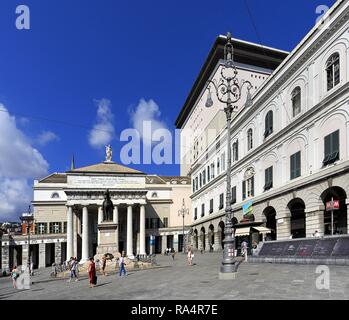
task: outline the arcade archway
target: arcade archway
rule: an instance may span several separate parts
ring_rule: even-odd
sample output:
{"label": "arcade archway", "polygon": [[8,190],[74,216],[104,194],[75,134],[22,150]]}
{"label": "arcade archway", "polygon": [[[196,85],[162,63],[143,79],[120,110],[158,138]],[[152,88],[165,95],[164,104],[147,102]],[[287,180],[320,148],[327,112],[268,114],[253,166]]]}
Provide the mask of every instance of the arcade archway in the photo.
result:
{"label": "arcade archway", "polygon": [[270,240],[276,240],[277,236],[277,232],[276,215],[276,211],[274,207],[268,206],[270,207],[265,208],[263,212],[264,217],[265,215],[266,221],[266,227],[272,230],[270,234],[268,234],[268,237],[270,237]]}
{"label": "arcade archway", "polygon": [[290,211],[291,215],[291,221],[290,219],[291,227],[291,232],[292,238],[305,238],[306,236],[306,225],[305,208],[305,204],[303,200],[299,198],[294,198],[296,199],[292,199],[288,204],[288,207]]}
{"label": "arcade archway", "polygon": [[[339,201],[339,209],[333,211],[333,234],[348,234],[347,223],[347,209],[346,200],[347,196],[345,191],[341,187],[335,186],[327,189],[321,194],[321,198],[326,208],[326,203],[331,201],[331,199]],[[325,208],[324,217],[324,235],[331,235],[331,211],[326,211]]]}

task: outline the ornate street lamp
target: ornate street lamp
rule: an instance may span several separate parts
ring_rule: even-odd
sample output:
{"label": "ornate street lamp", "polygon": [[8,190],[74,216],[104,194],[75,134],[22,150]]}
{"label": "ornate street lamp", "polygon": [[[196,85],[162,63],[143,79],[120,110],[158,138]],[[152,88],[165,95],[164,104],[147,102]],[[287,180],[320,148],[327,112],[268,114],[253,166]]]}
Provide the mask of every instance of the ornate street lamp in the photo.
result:
{"label": "ornate street lamp", "polygon": [[29,272],[29,276],[30,274],[31,276],[32,270],[30,270],[31,263],[30,258],[31,258],[30,253],[30,229],[34,222],[34,215],[31,214],[31,207],[29,204],[28,213],[23,214],[21,218],[20,218],[22,222],[26,224],[26,227],[28,239],[28,251],[27,264],[27,268]]}
{"label": "ornate street lamp", "polygon": [[182,207],[179,211],[178,209],[178,216],[182,216],[183,220],[182,241],[182,252],[184,255],[185,251],[185,243],[184,226],[184,220],[186,215],[189,215],[189,209],[185,207],[185,204],[184,199],[183,197]]}
{"label": "ornate street lamp", "polygon": [[226,115],[227,125],[227,160],[226,183],[226,198],[225,217],[226,221],[224,230],[225,238],[223,241],[224,248],[222,265],[220,269],[220,279],[230,279],[235,277],[235,273],[237,270],[238,264],[235,258],[235,236],[233,232],[231,198],[231,149],[230,145],[231,137],[231,127],[232,113],[237,111],[237,106],[233,105],[240,100],[242,89],[247,84],[247,98],[245,106],[249,108],[252,104],[252,100],[250,90],[253,88],[251,82],[243,80],[239,81],[237,77],[238,72],[233,62],[234,52],[232,43],[231,34],[227,33],[227,41],[224,47],[224,64],[221,68],[221,77],[219,81],[213,80],[208,80],[208,93],[205,106],[208,108],[212,107],[213,103],[211,95],[211,89],[213,89],[219,101],[225,104],[224,110]]}

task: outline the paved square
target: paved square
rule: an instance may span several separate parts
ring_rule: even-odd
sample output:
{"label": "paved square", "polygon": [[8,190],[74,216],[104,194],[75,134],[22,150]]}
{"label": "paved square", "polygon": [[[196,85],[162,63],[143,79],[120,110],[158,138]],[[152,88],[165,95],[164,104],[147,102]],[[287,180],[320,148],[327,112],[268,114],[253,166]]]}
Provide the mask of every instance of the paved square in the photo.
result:
{"label": "paved square", "polygon": [[349,299],[349,268],[344,266],[329,266],[330,274],[330,286],[329,290],[324,289],[320,290],[316,288],[316,279],[321,275],[316,273],[316,265],[257,264],[247,263],[241,263],[237,279],[226,281],[218,280],[218,275],[221,258],[221,253],[196,253],[194,262],[197,264],[189,268],[186,263],[186,256],[178,253],[173,262],[171,257],[158,255],[157,260],[162,265],[159,269],[144,270],[132,272],[125,278],[121,278],[116,274],[111,274],[105,277],[99,275],[98,284],[95,288],[89,289],[87,275],[80,274],[81,278],[79,282],[68,283],[66,279],[50,279],[50,268],[40,270],[33,278],[34,283],[30,290],[13,290],[10,278],[0,278],[0,299],[35,299],[39,300],[56,299],[111,299],[126,300],[133,299],[161,300],[216,299],[220,300],[231,299],[323,299]]}

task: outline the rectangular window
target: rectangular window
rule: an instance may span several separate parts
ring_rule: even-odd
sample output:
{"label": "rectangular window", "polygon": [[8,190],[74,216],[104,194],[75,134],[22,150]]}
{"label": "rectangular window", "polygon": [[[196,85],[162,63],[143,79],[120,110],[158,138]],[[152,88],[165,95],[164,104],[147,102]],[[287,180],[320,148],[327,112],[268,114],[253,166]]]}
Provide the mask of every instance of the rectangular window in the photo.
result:
{"label": "rectangular window", "polygon": [[215,165],[213,162],[211,165],[211,179],[214,179],[215,177]]}
{"label": "rectangular window", "polygon": [[195,180],[196,187],[195,188],[196,192],[198,189],[198,177],[196,177]]}
{"label": "rectangular window", "polygon": [[203,185],[207,184],[206,183],[206,170],[203,170],[202,176],[203,178]]}
{"label": "rectangular window", "polygon": [[205,213],[205,204],[202,204],[201,211],[201,217],[204,217]]}
{"label": "rectangular window", "polygon": [[300,151],[296,153],[290,156],[290,178],[291,180],[301,176],[301,153]]}
{"label": "rectangular window", "polygon": [[326,166],[338,160],[339,160],[339,130],[338,130],[324,137],[324,155],[323,166]]}
{"label": "rectangular window", "polygon": [[221,174],[220,173],[220,159],[218,156],[217,161],[217,175]]}
{"label": "rectangular window", "polygon": [[194,194],[195,191],[195,179],[193,179],[192,182],[192,188]]}
{"label": "rectangular window", "polygon": [[224,206],[224,193],[222,193],[221,195],[220,193],[220,197],[219,200],[220,198],[219,203],[219,209],[222,209]]}
{"label": "rectangular window", "polygon": [[198,219],[197,218],[197,208],[195,208],[194,211],[194,220]]}
{"label": "rectangular window", "polygon": [[271,189],[273,186],[273,166],[270,167],[266,169],[265,170],[265,180],[264,191]]}
{"label": "rectangular window", "polygon": [[210,208],[209,213],[212,213],[213,211],[213,199],[211,199],[210,202]]}
{"label": "rectangular window", "polygon": [[222,170],[225,171],[226,170],[225,163],[225,153],[226,152],[222,153],[221,158]]}
{"label": "rectangular window", "polygon": [[47,223],[40,223],[36,224],[37,229],[36,232],[38,234],[46,234],[47,232]]}
{"label": "rectangular window", "polygon": [[242,199],[244,200],[248,197],[253,197],[254,195],[254,176],[252,176],[252,177],[242,182]]}
{"label": "rectangular window", "polygon": [[207,181],[210,182],[210,166],[207,166]]}
{"label": "rectangular window", "polygon": [[233,161],[238,161],[238,156],[239,158],[238,153],[238,142],[237,140],[234,144],[233,142]]}
{"label": "rectangular window", "polygon": [[163,220],[163,226],[164,228],[168,228],[168,217],[164,217]]}
{"label": "rectangular window", "polygon": [[232,190],[231,193],[232,191],[231,198],[231,204],[235,204],[237,200],[236,199],[236,186],[234,186],[233,188],[232,186]]}
{"label": "rectangular window", "polygon": [[61,222],[51,222],[50,225],[50,233],[52,233],[56,234],[61,233]]}
{"label": "rectangular window", "polygon": [[201,172],[199,175],[200,179],[199,177],[200,184],[199,186],[201,189],[202,185],[202,175]]}
{"label": "rectangular window", "polygon": [[64,222],[63,225],[63,233],[67,233],[67,222]]}
{"label": "rectangular window", "polygon": [[150,229],[150,218],[146,218],[146,219],[145,223],[146,221],[145,226],[146,229]]}
{"label": "rectangular window", "polygon": [[151,228],[154,229],[159,228],[160,226],[160,219],[158,218],[152,218],[152,223]]}

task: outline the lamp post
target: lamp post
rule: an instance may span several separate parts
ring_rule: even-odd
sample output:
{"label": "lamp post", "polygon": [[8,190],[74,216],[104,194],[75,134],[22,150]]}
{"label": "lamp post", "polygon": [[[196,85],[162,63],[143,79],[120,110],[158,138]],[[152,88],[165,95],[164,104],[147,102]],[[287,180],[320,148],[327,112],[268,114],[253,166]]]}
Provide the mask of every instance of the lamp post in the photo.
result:
{"label": "lamp post", "polygon": [[226,221],[224,233],[225,235],[223,242],[224,247],[222,264],[220,269],[219,278],[222,279],[233,279],[238,266],[235,259],[235,235],[233,235],[232,213],[231,200],[231,149],[230,145],[231,135],[231,126],[232,114],[237,111],[237,106],[233,105],[241,99],[242,86],[247,85],[247,98],[245,106],[248,107],[252,105],[251,93],[250,92],[252,86],[251,82],[243,80],[239,81],[237,77],[238,72],[233,62],[234,51],[230,32],[227,35],[227,41],[224,47],[224,63],[221,69],[219,81],[213,80],[209,80],[207,85],[208,91],[207,100],[205,106],[208,108],[212,107],[213,103],[211,95],[211,89],[212,87],[217,97],[218,101],[225,104],[224,110],[226,115],[227,127],[227,160],[226,183],[226,198],[225,217]]}
{"label": "lamp post", "polygon": [[189,215],[189,209],[185,207],[185,202],[183,197],[182,207],[178,212],[178,216],[182,216],[183,220],[183,224],[182,237],[182,252],[184,255],[185,251],[185,244],[184,227],[184,220],[186,215]]}
{"label": "lamp post", "polygon": [[27,268],[29,272],[29,276],[30,275],[32,271],[30,268],[31,264],[30,257],[31,259],[30,252],[30,229],[34,221],[34,217],[31,213],[31,207],[29,204],[28,213],[22,215],[21,219],[22,223],[24,223],[26,224],[26,228],[28,239],[28,251],[27,264]]}

